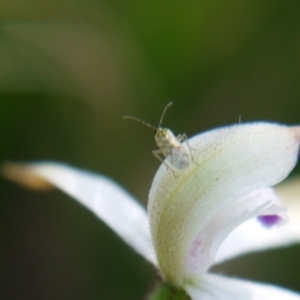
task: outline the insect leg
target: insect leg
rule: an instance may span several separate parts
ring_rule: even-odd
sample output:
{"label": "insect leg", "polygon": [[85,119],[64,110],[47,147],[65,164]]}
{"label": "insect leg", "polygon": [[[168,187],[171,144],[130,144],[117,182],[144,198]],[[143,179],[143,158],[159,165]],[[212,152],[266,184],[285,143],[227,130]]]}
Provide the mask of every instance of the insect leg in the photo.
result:
{"label": "insect leg", "polygon": [[158,159],[164,164],[166,165],[168,169],[170,169],[173,173],[174,177],[177,177],[175,173],[175,171],[172,166],[163,159],[161,159],[163,158],[159,155],[164,153],[162,151],[161,149],[156,149],[158,150],[153,150],[152,152],[154,156]]}
{"label": "insect leg", "polygon": [[189,143],[187,135],[185,133],[183,134],[179,134],[177,137],[177,139],[181,142],[186,142],[190,152],[192,161],[196,164],[199,165],[195,160],[192,152],[192,149]]}
{"label": "insect leg", "polygon": [[179,141],[180,142],[186,141],[188,139],[186,134],[179,134],[177,137],[177,138]]}

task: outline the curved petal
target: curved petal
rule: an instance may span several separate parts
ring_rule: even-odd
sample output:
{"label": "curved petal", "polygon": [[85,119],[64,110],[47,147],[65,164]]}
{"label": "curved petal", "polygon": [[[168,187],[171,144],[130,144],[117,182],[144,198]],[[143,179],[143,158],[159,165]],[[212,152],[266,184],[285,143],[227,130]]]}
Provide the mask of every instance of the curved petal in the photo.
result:
{"label": "curved petal", "polygon": [[[275,221],[273,225],[281,225],[287,221],[286,210],[282,207],[279,199],[271,188],[263,188],[258,190],[253,191],[227,206],[227,207],[213,217],[207,222],[194,242],[189,254],[185,270],[185,277],[191,277],[197,274],[206,272],[212,264],[215,258],[216,253],[224,240],[236,227],[248,220],[260,216],[276,216]],[[256,223],[260,223],[260,227],[267,227],[256,219]],[[231,248],[240,247],[235,242]],[[268,229],[272,226],[268,225]]]}
{"label": "curved petal", "polygon": [[145,210],[136,200],[117,184],[111,180],[103,176],[73,168],[64,164],[54,163],[36,163],[34,164],[27,164],[21,165],[7,164],[4,169],[4,176],[29,187],[41,188],[45,187],[45,181],[50,183],[63,191],[75,199],[89,209],[115,231],[121,238],[135,249],[140,254],[154,264],[156,264],[156,260],[152,247],[147,214]]}
{"label": "curved petal", "polygon": [[265,299],[280,300],[300,300],[300,294],[272,285],[237,279],[230,278],[222,276],[207,274],[202,275],[198,280],[191,284],[186,284],[185,289],[192,299],[193,300],[261,300]]}
{"label": "curved petal", "polygon": [[272,248],[286,246],[300,242],[300,178],[294,178],[296,179],[286,181],[276,187],[276,192],[280,197],[284,206],[287,210],[289,222],[283,226],[270,228],[262,226],[257,220],[251,220],[241,225],[231,233],[221,246],[216,258],[216,263],[220,263],[234,257],[245,254],[250,252],[266,250]]}
{"label": "curved petal", "polygon": [[275,124],[263,123],[253,123],[227,127],[210,131],[196,136],[188,141],[195,161],[191,162],[188,168],[176,172],[176,177],[163,163],[155,177],[150,192],[148,207],[153,241],[161,270],[166,278],[174,284],[180,286],[182,282],[187,258],[194,241],[201,230],[210,219],[230,204],[253,190],[274,185],[283,180],[296,164],[299,146],[300,127],[289,127]]}

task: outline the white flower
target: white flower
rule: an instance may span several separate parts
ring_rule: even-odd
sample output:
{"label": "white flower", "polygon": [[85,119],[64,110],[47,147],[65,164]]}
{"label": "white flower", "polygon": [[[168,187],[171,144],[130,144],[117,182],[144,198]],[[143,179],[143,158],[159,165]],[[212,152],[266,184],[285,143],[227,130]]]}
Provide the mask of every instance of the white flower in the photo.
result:
{"label": "white flower", "polygon": [[63,164],[51,163],[40,163],[21,165],[7,165],[4,169],[4,176],[35,188],[46,187],[49,183],[61,189],[87,207],[114,230],[124,240],[149,261],[157,267],[164,281],[176,288],[185,290],[193,300],[232,299],[300,299],[300,295],[277,287],[208,273],[209,268],[214,264],[248,252],[287,245],[300,241],[300,204],[293,200],[296,194],[300,194],[300,187],[296,193],[289,195],[291,188],[279,188],[288,211],[281,204],[279,198],[271,187],[284,179],[295,166],[298,155],[300,135],[300,127],[290,127],[267,123],[253,123],[226,127],[202,133],[190,139],[189,143],[196,163],[191,162],[188,168],[176,171],[176,177],[165,164],[161,165],[153,181],[149,197],[148,214],[136,200],[119,186],[108,178],[72,168]]}

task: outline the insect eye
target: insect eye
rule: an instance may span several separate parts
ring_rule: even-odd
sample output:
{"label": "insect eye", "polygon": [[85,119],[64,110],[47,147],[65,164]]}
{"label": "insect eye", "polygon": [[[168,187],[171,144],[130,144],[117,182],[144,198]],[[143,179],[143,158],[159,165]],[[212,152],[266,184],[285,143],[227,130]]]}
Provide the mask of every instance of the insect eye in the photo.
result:
{"label": "insect eye", "polygon": [[167,130],[163,129],[160,129],[157,133],[158,136],[161,137],[165,137],[167,133]]}

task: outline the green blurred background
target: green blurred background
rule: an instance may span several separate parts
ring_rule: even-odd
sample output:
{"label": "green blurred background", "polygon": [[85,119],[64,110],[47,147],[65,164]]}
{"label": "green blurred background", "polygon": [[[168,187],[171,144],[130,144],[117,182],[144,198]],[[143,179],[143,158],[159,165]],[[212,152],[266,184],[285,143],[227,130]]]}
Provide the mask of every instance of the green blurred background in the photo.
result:
{"label": "green blurred background", "polygon": [[[139,124],[123,120],[122,116],[128,114],[136,116],[156,125],[165,104],[172,100],[174,104],[167,114],[163,124],[177,133],[185,133],[190,136],[213,127],[255,120],[265,120],[293,124],[300,122],[300,16],[300,1],[277,2],[269,0],[199,1],[145,1],[17,0],[3,0],[0,5],[0,108],[1,160],[24,161],[49,160],[61,161],[110,176],[123,185],[145,205],[151,182],[159,163],[150,152],[154,149],[153,132]],[[156,276],[155,270],[90,213],[72,200],[59,192],[40,194],[25,190],[5,181],[1,181],[0,224],[0,299],[141,299],[151,288]],[[218,267],[218,272],[274,283],[300,291],[300,246],[250,255]]]}

